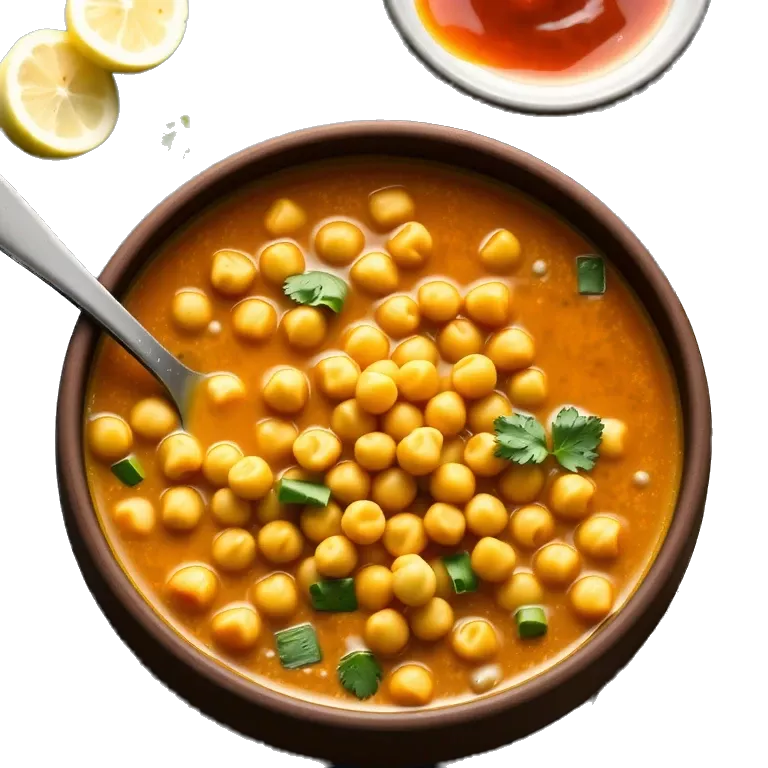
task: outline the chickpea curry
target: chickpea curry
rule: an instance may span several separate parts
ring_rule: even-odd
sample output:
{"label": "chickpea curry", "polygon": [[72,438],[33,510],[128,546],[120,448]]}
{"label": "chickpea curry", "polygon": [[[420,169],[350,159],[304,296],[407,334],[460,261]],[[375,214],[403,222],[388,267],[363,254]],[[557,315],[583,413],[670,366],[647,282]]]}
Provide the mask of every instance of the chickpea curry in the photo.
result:
{"label": "chickpea curry", "polygon": [[673,515],[682,463],[682,427],[673,375],[653,325],[619,273],[569,224],[513,189],[445,166],[396,159],[352,158],[282,172],[241,190],[198,217],[167,243],[136,281],[125,305],[160,341],[192,367],[208,373],[184,427],[152,377],[110,339],[102,343],[93,366],[85,411],[86,461],[91,494],[105,535],[127,575],[158,614],[184,638],[256,684],[337,707],[386,710],[453,704],[500,691],[539,675],[578,649],[628,600],[653,562]]}

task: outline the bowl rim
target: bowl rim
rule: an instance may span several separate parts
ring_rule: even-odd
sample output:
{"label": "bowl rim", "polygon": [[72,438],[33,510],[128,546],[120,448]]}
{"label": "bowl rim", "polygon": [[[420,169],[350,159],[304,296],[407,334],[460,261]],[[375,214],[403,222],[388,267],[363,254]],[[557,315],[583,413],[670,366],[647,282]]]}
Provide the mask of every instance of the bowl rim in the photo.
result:
{"label": "bowl rim", "polygon": [[680,302],[658,265],[630,229],[590,192],[558,170],[520,150],[468,131],[422,123],[391,121],[372,121],[334,124],[296,131],[242,150],[195,176],[155,207],[130,234],[108,262],[99,279],[111,291],[126,281],[168,235],[156,240],[158,231],[187,207],[258,161],[286,156],[307,147],[361,139],[377,141],[442,143],[453,150],[477,153],[530,174],[577,203],[580,209],[611,232],[658,297],[680,352],[684,381],[677,381],[686,427],[685,461],[675,513],[667,535],[651,567],[632,597],[586,644],[542,674],[519,685],[472,702],[431,709],[389,713],[336,708],[281,693],[253,683],[207,655],[172,629],[136,588],[114,556],[100,526],[88,488],[82,444],[85,394],[92,358],[100,333],[84,317],[78,320],[63,365],[58,402],[56,428],[56,454],[62,503],[74,518],[76,531],[109,589],[146,633],[193,673],[251,705],[262,707],[293,719],[336,728],[382,732],[411,732],[456,725],[496,715],[546,695],[570,680],[588,671],[604,654],[622,641],[651,609],[682,561],[687,562],[703,516],[711,456],[711,411],[706,377],[696,339]]}
{"label": "bowl rim", "polygon": [[640,48],[619,65],[605,70],[600,74],[571,81],[545,81],[538,83],[533,80],[518,79],[501,71],[461,59],[444,48],[435,40],[419,19],[414,0],[384,0],[386,12],[404,44],[419,61],[437,77],[462,92],[492,105],[524,113],[541,114],[574,114],[602,108],[635,95],[664,75],[692,43],[703,23],[710,5],[710,0],[671,0],[666,17]]}

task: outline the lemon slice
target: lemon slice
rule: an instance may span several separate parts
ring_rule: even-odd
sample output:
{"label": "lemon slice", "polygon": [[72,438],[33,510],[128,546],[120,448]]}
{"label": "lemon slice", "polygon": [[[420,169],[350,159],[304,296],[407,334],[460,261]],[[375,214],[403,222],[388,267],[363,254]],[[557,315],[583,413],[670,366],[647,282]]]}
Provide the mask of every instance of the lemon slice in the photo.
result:
{"label": "lemon slice", "polygon": [[28,153],[42,157],[69,157],[85,153],[99,146],[109,137],[117,122],[119,110],[118,92],[114,77],[100,68],[80,53],[65,31],[40,30],[24,36],[14,45],[0,65],[0,126],[12,141]]}
{"label": "lemon slice", "polygon": [[83,53],[103,68],[115,72],[142,72],[157,66],[169,58],[179,46],[185,33],[188,16],[188,0],[67,0],[66,11],[67,27],[75,43]]}

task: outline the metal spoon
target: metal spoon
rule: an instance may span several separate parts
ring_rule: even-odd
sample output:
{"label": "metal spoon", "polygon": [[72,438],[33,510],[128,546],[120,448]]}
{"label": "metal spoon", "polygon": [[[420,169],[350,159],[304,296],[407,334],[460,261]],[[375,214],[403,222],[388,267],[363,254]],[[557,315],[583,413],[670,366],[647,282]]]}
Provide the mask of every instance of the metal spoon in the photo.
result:
{"label": "metal spoon", "polygon": [[205,375],[188,368],[162,346],[96,279],[74,256],[19,194],[0,175],[0,250],[48,284],[92,318],[162,383],[176,406],[183,423],[187,415],[193,393]]}

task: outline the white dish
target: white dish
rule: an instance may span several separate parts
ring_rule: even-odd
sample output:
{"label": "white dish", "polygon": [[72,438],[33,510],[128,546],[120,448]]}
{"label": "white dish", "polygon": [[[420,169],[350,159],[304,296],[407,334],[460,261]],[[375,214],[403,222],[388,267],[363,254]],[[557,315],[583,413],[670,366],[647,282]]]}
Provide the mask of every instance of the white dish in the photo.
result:
{"label": "white dish", "polygon": [[391,18],[405,41],[424,63],[440,76],[470,94],[492,103],[520,111],[543,113],[579,112],[608,104],[631,94],[646,85],[660,75],[682,54],[697,32],[709,5],[709,0],[672,0],[671,7],[659,28],[642,48],[624,62],[594,76],[568,82],[522,80],[509,73],[469,62],[456,57],[441,46],[424,27],[416,9],[416,0],[384,0]]}

